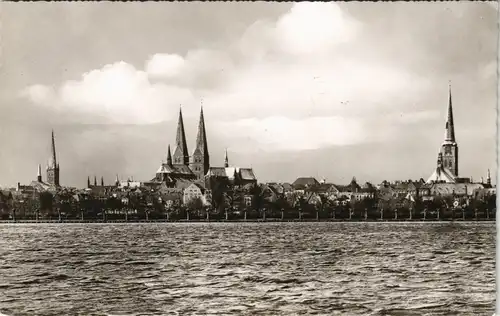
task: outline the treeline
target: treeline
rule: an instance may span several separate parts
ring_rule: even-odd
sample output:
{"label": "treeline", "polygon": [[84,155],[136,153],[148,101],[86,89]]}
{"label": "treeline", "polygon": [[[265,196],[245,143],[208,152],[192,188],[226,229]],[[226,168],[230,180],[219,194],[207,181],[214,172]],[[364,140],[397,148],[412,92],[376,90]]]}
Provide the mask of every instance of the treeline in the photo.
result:
{"label": "treeline", "polygon": [[487,195],[480,198],[446,197],[437,196],[430,200],[399,198],[366,197],[358,200],[342,196],[334,198],[319,194],[300,194],[295,192],[288,194],[277,194],[257,185],[250,187],[220,191],[213,191],[210,206],[205,205],[200,198],[194,198],[185,203],[178,200],[173,203],[166,200],[160,192],[151,191],[127,192],[117,196],[99,196],[62,191],[57,193],[43,192],[34,197],[29,197],[0,200],[0,220],[76,220],[115,221],[164,220],[174,221],[181,220],[272,220],[441,220],[481,220],[494,219],[496,211],[496,195]]}

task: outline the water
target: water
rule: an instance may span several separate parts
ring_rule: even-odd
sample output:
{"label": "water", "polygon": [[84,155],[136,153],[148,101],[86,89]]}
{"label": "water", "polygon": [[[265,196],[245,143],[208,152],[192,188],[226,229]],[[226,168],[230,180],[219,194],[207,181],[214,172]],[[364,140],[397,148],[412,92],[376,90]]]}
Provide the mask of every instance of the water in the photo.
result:
{"label": "water", "polygon": [[441,223],[272,223],[150,224],[76,224],[0,225],[0,314],[13,315],[340,315],[492,315],[494,311],[495,283],[494,273],[495,223],[465,223],[452,225]]}

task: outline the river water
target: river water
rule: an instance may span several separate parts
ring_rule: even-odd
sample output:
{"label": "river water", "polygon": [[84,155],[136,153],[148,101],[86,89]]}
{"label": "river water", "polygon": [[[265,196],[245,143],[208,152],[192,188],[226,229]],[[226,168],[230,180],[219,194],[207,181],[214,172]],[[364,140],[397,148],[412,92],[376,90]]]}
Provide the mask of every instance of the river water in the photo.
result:
{"label": "river water", "polygon": [[495,225],[488,223],[332,223],[205,223],[83,224],[26,224],[0,225],[0,314],[11,315],[349,315],[492,315],[494,311],[495,287],[494,267],[495,247]]}

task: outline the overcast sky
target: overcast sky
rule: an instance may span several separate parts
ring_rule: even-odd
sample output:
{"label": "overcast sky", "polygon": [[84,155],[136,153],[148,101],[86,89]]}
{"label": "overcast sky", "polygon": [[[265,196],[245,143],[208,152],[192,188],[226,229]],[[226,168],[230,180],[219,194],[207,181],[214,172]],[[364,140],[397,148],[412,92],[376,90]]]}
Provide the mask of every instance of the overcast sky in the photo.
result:
{"label": "overcast sky", "polygon": [[478,179],[495,166],[497,35],[495,5],[484,2],[273,3],[103,3],[82,2],[62,3],[2,3],[0,99],[2,147],[0,154],[0,186],[28,183],[35,178],[38,162],[45,168],[49,156],[50,132],[54,127],[63,185],[85,186],[87,176],[104,176],[106,182],[131,176],[138,180],[150,180],[166,155],[167,146],[174,143],[179,105],[182,103],[189,149],[193,151],[200,105],[203,100],[212,166],[223,165],[224,148],[228,148],[230,164],[243,167],[252,166],[260,181],[291,181],[300,176],[311,176],[337,183],[346,183],[354,176],[363,181],[427,178],[432,173],[443,138],[448,95],[448,82],[452,82],[456,135],[460,150],[459,171],[462,176]]}

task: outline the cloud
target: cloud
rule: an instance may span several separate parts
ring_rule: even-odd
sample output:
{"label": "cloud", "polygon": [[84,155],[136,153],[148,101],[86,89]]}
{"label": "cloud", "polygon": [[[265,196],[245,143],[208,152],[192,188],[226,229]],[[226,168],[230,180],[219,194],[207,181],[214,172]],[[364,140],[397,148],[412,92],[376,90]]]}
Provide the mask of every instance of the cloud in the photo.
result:
{"label": "cloud", "polygon": [[28,87],[24,95],[28,96],[32,102],[48,106],[54,106],[96,116],[102,116],[110,123],[123,123],[143,124],[156,123],[174,117],[180,103],[193,103],[193,96],[190,90],[172,85],[168,85],[161,83],[151,83],[146,72],[137,70],[131,65],[124,62],[119,62],[106,65],[102,68],[83,74],[81,80],[69,81],[65,83],[54,92],[47,87],[39,85]]}
{"label": "cloud", "polygon": [[56,93],[53,88],[44,85],[36,84],[26,88],[21,91],[21,96],[26,97],[30,99],[35,103],[42,104],[46,104],[52,102],[56,100]]}
{"label": "cloud", "polygon": [[[215,117],[217,129],[231,132],[219,135],[227,140],[229,146],[250,138],[257,146],[275,149],[306,149],[363,142],[372,139],[365,131],[366,118],[376,114],[386,113],[382,120],[406,111],[410,101],[429,90],[429,78],[419,77],[380,55],[360,51],[359,44],[363,39],[364,26],[335,3],[303,3],[295,3],[291,10],[274,21],[256,21],[236,40],[224,47],[195,49],[188,51],[184,56],[170,53],[160,53],[150,56],[142,70],[122,61],[87,72],[78,80],[66,82],[56,89],[40,85],[31,86],[23,93],[34,103],[49,106],[55,106],[104,117],[109,123],[124,123],[147,124],[175,118],[179,104],[187,107],[187,116],[197,113],[199,101],[203,97],[208,126],[213,123],[208,119]],[[426,113],[402,117],[403,123],[414,123],[433,118]],[[376,135],[394,134],[394,128],[380,125],[382,130]]]}
{"label": "cloud", "polygon": [[317,54],[327,52],[337,44],[348,42],[354,38],[359,24],[354,20],[346,15],[336,3],[315,3],[303,2],[295,4],[289,12],[280,18],[276,24],[275,35],[283,46],[284,51],[288,53],[301,54]]}
{"label": "cloud", "polygon": [[300,120],[274,116],[262,119],[244,119],[232,122],[215,122],[218,127],[217,131],[233,139],[231,148],[240,151],[244,151],[249,148],[245,142],[240,142],[241,139],[250,138],[259,142],[261,150],[299,150],[316,149],[324,146],[339,145],[346,145],[363,141],[366,135],[362,125],[358,121],[339,117],[311,117]]}
{"label": "cloud", "polygon": [[169,78],[172,77],[176,77],[182,74],[182,71],[185,65],[185,61],[184,58],[176,54],[155,54],[150,58],[146,64],[146,71],[150,76],[155,77],[165,77]]}

